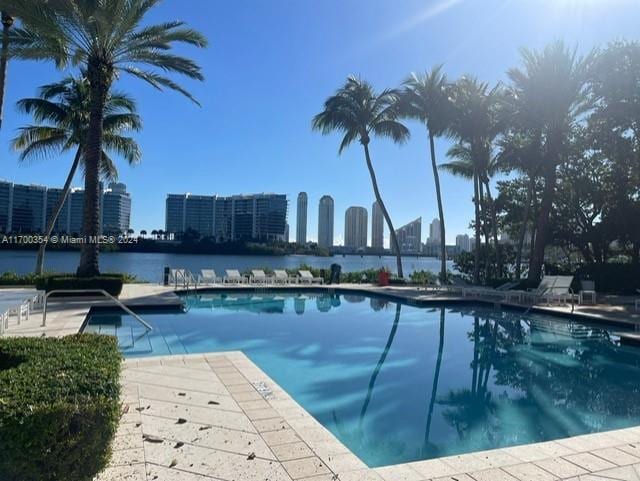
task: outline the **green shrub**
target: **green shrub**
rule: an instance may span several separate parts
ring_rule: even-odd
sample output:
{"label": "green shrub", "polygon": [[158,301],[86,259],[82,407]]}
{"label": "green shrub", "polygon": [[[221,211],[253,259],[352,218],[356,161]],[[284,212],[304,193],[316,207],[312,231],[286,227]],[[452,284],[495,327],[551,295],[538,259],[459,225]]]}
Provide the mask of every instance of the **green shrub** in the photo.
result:
{"label": "green shrub", "polygon": [[119,378],[121,357],[114,337],[83,334],[60,338],[26,338],[0,339],[0,481],[89,481],[106,466],[110,455],[110,444],[117,428],[120,414],[120,391]]}
{"label": "green shrub", "polygon": [[0,286],[18,286],[27,285],[31,286],[35,285],[40,281],[43,276],[38,276],[32,273],[28,274],[24,274],[20,275],[14,272],[5,272],[0,275]]}
{"label": "green shrub", "polygon": [[432,284],[436,282],[439,276],[435,273],[428,271],[420,270],[422,271],[415,271],[410,274],[409,278],[411,283],[418,284]]}
{"label": "green shrub", "polygon": [[113,296],[119,296],[122,290],[124,279],[123,275],[115,274],[108,274],[96,277],[86,278],[82,278],[70,275],[61,275],[63,276],[54,275],[40,278],[36,284],[36,288],[49,292],[55,290],[84,290],[101,289],[106,291]]}

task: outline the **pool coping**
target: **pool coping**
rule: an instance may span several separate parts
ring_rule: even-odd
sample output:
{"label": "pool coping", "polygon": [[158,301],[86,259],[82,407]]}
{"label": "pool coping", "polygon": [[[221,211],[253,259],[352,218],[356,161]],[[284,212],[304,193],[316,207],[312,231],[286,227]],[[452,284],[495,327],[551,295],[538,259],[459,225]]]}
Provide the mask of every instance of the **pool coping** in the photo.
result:
{"label": "pool coping", "polygon": [[[244,413],[252,422],[272,452],[287,452],[305,447],[298,443],[303,443],[309,449],[302,457],[288,456],[281,460],[277,454],[274,459],[282,465],[288,476],[267,479],[290,479],[308,481],[425,481],[429,480],[492,481],[573,479],[578,480],[578,476],[589,475],[588,480],[607,479],[637,479],[624,475],[630,470],[640,474],[640,427],[635,427],[582,435],[548,441],[399,464],[376,468],[370,468],[241,351],[159,356],[123,360],[124,370],[144,370],[157,365],[193,367],[196,371],[203,362],[211,366],[218,379],[237,401],[247,389],[237,389],[248,382],[260,396],[260,402],[238,402]],[[145,409],[135,394],[137,381],[130,381],[125,374],[123,389],[128,395],[126,402],[136,406],[138,417]],[[115,467],[121,476],[126,453],[117,452],[116,458],[120,464],[109,469],[98,479],[102,481],[121,479],[109,476]],[[125,471],[128,465],[132,473],[140,467],[139,452],[131,450],[131,454],[137,456],[131,463],[124,463]],[[194,479],[228,479],[216,475]],[[190,474],[202,475],[197,465]],[[179,464],[178,468],[189,473],[190,469]],[[264,473],[255,473],[256,479],[263,479]],[[169,439],[178,439],[177,435],[167,435]],[[178,479],[192,479],[183,474]],[[126,422],[132,422],[132,418],[127,415]],[[147,443],[138,439],[143,448]],[[161,465],[164,470],[173,467]]]}

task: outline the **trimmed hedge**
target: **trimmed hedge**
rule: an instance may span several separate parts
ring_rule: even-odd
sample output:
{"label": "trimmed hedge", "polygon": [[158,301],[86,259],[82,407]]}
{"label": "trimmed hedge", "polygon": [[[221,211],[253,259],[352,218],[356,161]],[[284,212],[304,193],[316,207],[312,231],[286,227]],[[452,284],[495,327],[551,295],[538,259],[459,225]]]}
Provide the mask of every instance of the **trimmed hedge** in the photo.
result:
{"label": "trimmed hedge", "polygon": [[118,297],[122,290],[125,278],[121,275],[115,274],[107,274],[96,277],[84,278],[68,275],[57,276],[55,275],[43,277],[36,282],[36,287],[41,290],[48,292],[55,290],[76,290],[103,289],[113,296]]}
{"label": "trimmed hedge", "polygon": [[0,481],[88,481],[105,468],[110,456],[110,443],[116,431],[120,415],[120,388],[119,379],[121,358],[115,337],[82,334],[61,338],[26,338],[0,339]]}

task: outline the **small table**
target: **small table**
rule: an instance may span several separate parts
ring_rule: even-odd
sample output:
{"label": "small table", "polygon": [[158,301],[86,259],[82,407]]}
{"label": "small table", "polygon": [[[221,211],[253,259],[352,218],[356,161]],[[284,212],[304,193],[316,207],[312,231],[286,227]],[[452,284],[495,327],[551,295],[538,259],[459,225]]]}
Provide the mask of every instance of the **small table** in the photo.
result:
{"label": "small table", "polygon": [[592,290],[584,290],[579,292],[578,301],[580,305],[584,303],[584,299],[588,296],[591,300],[591,304],[596,304],[597,300],[596,291]]}

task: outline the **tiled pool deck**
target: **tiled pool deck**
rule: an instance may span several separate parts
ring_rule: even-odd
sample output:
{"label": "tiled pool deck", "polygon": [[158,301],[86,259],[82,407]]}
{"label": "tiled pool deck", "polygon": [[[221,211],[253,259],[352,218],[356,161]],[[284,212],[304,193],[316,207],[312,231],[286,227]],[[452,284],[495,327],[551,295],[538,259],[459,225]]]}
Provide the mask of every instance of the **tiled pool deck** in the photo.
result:
{"label": "tiled pool deck", "polygon": [[[428,480],[455,481],[640,480],[640,427],[574,437],[552,441],[372,469],[365,465],[241,352],[231,352],[130,359],[123,362],[123,415],[113,447],[111,466],[98,477],[98,481],[198,481],[211,480],[234,481],[424,481]],[[57,302],[44,329],[38,314],[20,326],[13,326],[9,335],[37,335],[58,336],[78,332],[91,306],[86,299]],[[172,306],[179,302],[172,289],[148,285],[128,285],[120,298],[130,306]],[[577,307],[577,313],[595,321],[640,322],[640,315],[624,304]],[[341,285],[340,289],[354,289],[390,295],[416,302],[459,299],[409,288]],[[569,313],[570,308],[542,308],[557,313]]]}
{"label": "tiled pool deck", "polygon": [[112,464],[97,480],[102,481],[126,480],[131,481],[195,481],[214,480],[237,481],[417,481],[429,480],[466,481],[628,480],[640,480],[640,428],[632,428],[527,445],[373,469],[368,468],[241,352],[228,352],[125,360],[122,374],[124,413],[114,447]]}

